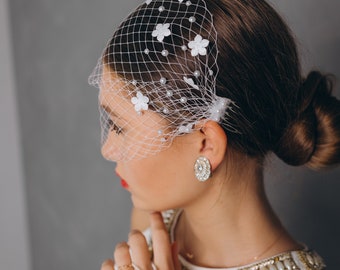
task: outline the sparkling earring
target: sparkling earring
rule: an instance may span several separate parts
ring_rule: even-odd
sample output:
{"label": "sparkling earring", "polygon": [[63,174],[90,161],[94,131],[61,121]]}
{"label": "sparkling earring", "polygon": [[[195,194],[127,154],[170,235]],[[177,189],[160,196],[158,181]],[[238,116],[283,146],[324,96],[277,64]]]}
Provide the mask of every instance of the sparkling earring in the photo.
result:
{"label": "sparkling earring", "polygon": [[206,181],[210,178],[211,174],[211,166],[209,160],[205,157],[200,157],[196,160],[194,168],[196,178],[201,182],[205,182]]}

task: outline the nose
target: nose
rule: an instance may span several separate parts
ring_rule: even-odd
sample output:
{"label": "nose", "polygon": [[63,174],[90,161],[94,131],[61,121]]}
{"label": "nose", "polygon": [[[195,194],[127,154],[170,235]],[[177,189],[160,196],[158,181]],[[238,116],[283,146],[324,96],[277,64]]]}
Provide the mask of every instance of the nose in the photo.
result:
{"label": "nose", "polygon": [[116,145],[109,137],[104,143],[101,148],[101,153],[104,158],[110,161],[112,161],[114,162],[118,160],[122,159],[122,153],[120,149],[120,146],[119,148],[117,143]]}
{"label": "nose", "polygon": [[116,174],[120,177],[120,162],[116,162],[116,165],[115,170]]}

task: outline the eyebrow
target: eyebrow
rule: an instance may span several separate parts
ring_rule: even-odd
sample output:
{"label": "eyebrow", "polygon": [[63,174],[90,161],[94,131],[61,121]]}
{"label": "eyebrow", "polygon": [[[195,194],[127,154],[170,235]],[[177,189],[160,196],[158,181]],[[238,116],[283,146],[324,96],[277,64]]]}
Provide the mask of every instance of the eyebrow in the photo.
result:
{"label": "eyebrow", "polygon": [[111,110],[111,108],[103,104],[100,104],[101,107],[112,116],[118,119],[124,120],[127,121],[122,117],[118,116],[116,113]]}

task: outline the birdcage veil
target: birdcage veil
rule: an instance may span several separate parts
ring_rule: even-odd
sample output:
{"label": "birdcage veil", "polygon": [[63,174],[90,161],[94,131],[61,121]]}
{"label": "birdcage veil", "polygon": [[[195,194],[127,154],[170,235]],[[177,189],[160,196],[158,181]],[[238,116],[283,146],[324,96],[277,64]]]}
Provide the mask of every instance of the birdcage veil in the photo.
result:
{"label": "birdcage veil", "polygon": [[218,75],[218,64],[217,33],[213,23],[213,18],[204,0],[193,0],[189,1],[177,0],[148,0],[143,3],[122,22],[108,43],[89,79],[89,83],[99,88],[99,102],[100,112],[102,152],[107,159],[114,161],[125,161],[138,158],[143,158],[163,150],[170,146],[175,137],[193,132],[207,120],[211,120],[222,123],[228,127],[228,111],[232,109],[235,104],[228,98],[216,96],[216,79]]}

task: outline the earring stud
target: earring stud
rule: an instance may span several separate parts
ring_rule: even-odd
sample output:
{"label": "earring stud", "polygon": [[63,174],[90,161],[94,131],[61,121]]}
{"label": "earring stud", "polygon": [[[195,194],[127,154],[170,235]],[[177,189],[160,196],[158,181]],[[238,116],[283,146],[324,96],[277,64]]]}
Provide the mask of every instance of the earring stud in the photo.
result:
{"label": "earring stud", "polygon": [[211,166],[209,160],[205,157],[199,157],[196,161],[194,166],[194,170],[196,178],[201,182],[204,182],[208,180],[211,176]]}

